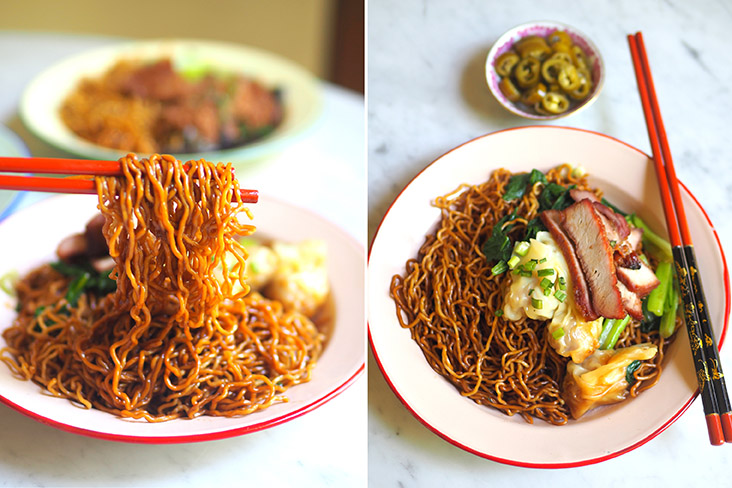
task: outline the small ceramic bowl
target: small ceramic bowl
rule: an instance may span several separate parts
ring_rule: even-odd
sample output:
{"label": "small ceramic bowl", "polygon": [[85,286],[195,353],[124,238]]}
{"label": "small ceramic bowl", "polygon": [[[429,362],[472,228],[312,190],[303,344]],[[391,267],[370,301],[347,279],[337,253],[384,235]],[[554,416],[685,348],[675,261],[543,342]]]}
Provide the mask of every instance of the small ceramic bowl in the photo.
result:
{"label": "small ceramic bowl", "polygon": [[[487,83],[491,92],[502,106],[511,112],[525,118],[537,120],[553,120],[572,114],[590,105],[598,96],[602,88],[604,80],[604,65],[599,50],[591,40],[584,34],[571,26],[557,22],[549,21],[536,21],[517,26],[502,34],[494,44],[488,53],[485,66],[485,74]],[[564,112],[557,114],[542,114],[535,111],[533,107],[520,102],[512,102],[504,95],[499,86],[502,77],[496,72],[495,64],[497,59],[503,54],[510,50],[516,42],[528,36],[538,36],[545,38],[557,30],[566,32],[571,39],[573,44],[579,46],[583,51],[588,62],[593,84],[588,95],[581,101],[570,100],[570,107]]]}

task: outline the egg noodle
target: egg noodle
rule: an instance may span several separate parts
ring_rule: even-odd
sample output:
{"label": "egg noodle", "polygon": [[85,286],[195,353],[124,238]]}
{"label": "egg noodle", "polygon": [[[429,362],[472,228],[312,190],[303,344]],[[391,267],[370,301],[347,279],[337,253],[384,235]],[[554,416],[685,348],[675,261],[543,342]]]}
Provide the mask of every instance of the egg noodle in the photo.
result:
{"label": "egg noodle", "polygon": [[[281,394],[292,386],[309,380],[324,339],[310,319],[248,290],[243,276],[247,253],[235,238],[253,233],[254,227],[239,221],[242,210],[238,184],[230,166],[194,160],[185,165],[171,156],[152,155],[148,160],[129,155],[121,159],[124,176],[96,178],[100,209],[105,218],[104,233],[115,265],[111,275],[116,281],[116,291],[101,297],[85,292],[74,305],[66,298],[71,279],[45,264],[22,278],[16,285],[19,312],[14,324],[2,333],[7,345],[0,356],[18,378],[34,380],[50,395],[66,398],[79,405],[110,412],[123,417],[159,421],[203,415],[234,416],[247,414],[287,399]],[[224,257],[234,255],[233,266]]]}
{"label": "egg noodle", "polygon": [[[567,423],[570,413],[560,390],[569,359],[557,354],[545,338],[547,322],[523,318],[517,321],[508,320],[502,314],[504,290],[510,285],[510,272],[492,276],[491,266],[480,249],[498,221],[516,210],[519,217],[504,224],[515,224],[509,235],[514,239],[524,236],[527,223],[538,215],[540,185],[536,185],[521,198],[507,203],[502,197],[513,173],[499,168],[486,182],[476,185],[464,184],[449,194],[436,198],[433,205],[442,211],[436,230],[427,236],[416,257],[407,261],[404,274],[392,277],[390,293],[395,302],[399,324],[410,331],[431,367],[455,386],[461,394],[482,405],[491,406],[509,415],[520,414],[530,424],[537,418],[559,425]],[[634,374],[636,381],[630,389],[630,395],[635,396],[654,385],[660,377],[665,348],[671,340],[662,340],[657,330],[646,333],[641,330],[639,321],[632,319],[618,341],[618,347],[648,342],[658,345],[658,354],[650,361],[644,361]],[[563,165],[546,172],[546,180],[565,186],[575,184],[580,189],[601,193],[588,187],[586,176],[575,178],[569,165]]]}

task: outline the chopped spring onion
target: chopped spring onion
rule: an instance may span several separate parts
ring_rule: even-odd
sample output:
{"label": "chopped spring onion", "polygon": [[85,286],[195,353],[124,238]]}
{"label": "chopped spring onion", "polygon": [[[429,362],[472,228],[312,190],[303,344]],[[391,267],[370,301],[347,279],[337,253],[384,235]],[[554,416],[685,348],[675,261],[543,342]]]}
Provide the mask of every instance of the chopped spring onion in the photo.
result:
{"label": "chopped spring onion", "polygon": [[[544,277],[540,283],[540,287],[541,285],[542,289],[547,290],[551,288],[554,284],[552,281]],[[545,295],[547,294],[546,292]]]}
{"label": "chopped spring onion", "polygon": [[18,280],[19,274],[16,270],[11,270],[6,273],[0,277],[0,289],[8,295],[11,296],[15,296],[15,292],[14,288],[15,284]]}
{"label": "chopped spring onion", "polygon": [[[604,335],[604,341],[600,341],[600,349],[606,350],[614,348],[621,334],[629,322],[631,317],[627,314],[624,319],[616,320],[611,319],[607,321],[604,326],[601,335],[601,339]],[[608,328],[608,332],[605,334],[605,328]]]}
{"label": "chopped spring onion", "polygon": [[580,178],[586,175],[586,169],[581,166],[576,166],[572,169],[571,176],[575,178]]}
{"label": "chopped spring onion", "polygon": [[517,242],[514,248],[514,253],[521,257],[525,256],[528,252],[530,246],[529,242],[525,241],[521,241]]}
{"label": "chopped spring onion", "polygon": [[540,264],[541,264],[547,261],[547,259],[548,258],[544,257],[538,260],[539,265]]}
{"label": "chopped spring onion", "polygon": [[508,265],[505,261],[501,260],[491,269],[491,272],[493,276],[498,275],[504,272],[508,269]]}
{"label": "chopped spring onion", "polygon": [[537,260],[533,259],[529,261],[525,263],[524,262],[523,269],[527,270],[532,271],[536,268],[537,264]]}
{"label": "chopped spring onion", "polygon": [[542,309],[543,307],[543,301],[539,299],[532,298],[531,301],[532,307],[536,309]]}
{"label": "chopped spring onion", "polygon": [[520,261],[520,257],[516,255],[514,255],[508,260],[507,264],[509,268],[509,269],[513,269],[517,266]]}
{"label": "chopped spring onion", "polygon": [[524,277],[531,277],[532,275],[532,271],[526,270],[520,270],[519,274]]}
{"label": "chopped spring onion", "polygon": [[563,303],[567,296],[565,292],[561,290],[557,290],[554,294],[554,295],[559,301]]}
{"label": "chopped spring onion", "polygon": [[499,309],[495,311],[494,314],[496,317],[500,317],[503,316],[503,310],[501,309]]}
{"label": "chopped spring onion", "polygon": [[617,244],[617,241],[615,240],[611,240],[610,242],[610,246],[613,248],[615,248]]}
{"label": "chopped spring onion", "polygon": [[528,293],[528,296],[531,296],[533,294],[534,290],[535,289],[531,288]]}
{"label": "chopped spring onion", "polygon": [[557,340],[564,336],[565,332],[563,327],[560,327],[552,332],[552,337],[556,340]]}
{"label": "chopped spring onion", "polygon": [[565,278],[562,276],[561,275],[558,279],[558,285],[559,289],[563,291],[566,290],[567,283],[566,282]]}
{"label": "chopped spring onion", "polygon": [[553,268],[545,268],[547,269],[542,269],[537,271],[537,276],[541,277],[544,276],[549,276],[554,275],[555,271]]}

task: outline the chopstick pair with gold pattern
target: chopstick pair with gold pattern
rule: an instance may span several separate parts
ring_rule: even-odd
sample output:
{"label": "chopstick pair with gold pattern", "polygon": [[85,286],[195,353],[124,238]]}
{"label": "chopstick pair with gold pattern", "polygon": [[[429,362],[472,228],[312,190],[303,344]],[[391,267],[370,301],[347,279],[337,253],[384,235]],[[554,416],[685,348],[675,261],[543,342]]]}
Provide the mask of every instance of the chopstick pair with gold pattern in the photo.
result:
{"label": "chopstick pair with gold pattern", "polygon": [[719,357],[717,343],[711,326],[707,304],[704,294],[697,262],[668,142],[658,103],[642,34],[627,35],[652,150],[654,163],[671,243],[675,267],[684,306],[684,316],[695,368],[697,381],[705,415],[710,441],[713,445],[721,445],[732,440],[732,410]]}

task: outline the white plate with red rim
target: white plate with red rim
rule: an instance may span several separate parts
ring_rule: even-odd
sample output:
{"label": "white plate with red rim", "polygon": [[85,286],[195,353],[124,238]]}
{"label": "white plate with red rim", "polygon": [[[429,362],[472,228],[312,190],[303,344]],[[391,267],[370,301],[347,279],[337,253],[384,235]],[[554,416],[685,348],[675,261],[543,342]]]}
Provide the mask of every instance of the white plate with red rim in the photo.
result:
{"label": "white plate with red rim", "polygon": [[[352,237],[333,224],[312,212],[266,196],[260,196],[259,203],[250,207],[259,233],[268,238],[291,242],[314,238],[325,240],[328,250],[328,265],[336,316],[331,336],[313,372],[311,381],[294,387],[284,392],[289,402],[277,404],[249,415],[235,418],[201,417],[156,423],[134,420],[125,420],[101,411],[83,409],[66,400],[45,395],[35,383],[14,378],[5,364],[0,363],[0,401],[41,422],[71,432],[109,440],[144,443],[175,443],[211,440],[245,434],[269,428],[302,416],[338,395],[363,373],[365,364],[364,297],[365,250]],[[12,270],[24,273],[36,266],[54,259],[56,245],[65,236],[83,230],[85,224],[96,212],[97,197],[88,195],[68,195],[46,199],[11,216],[0,224],[0,277]],[[0,290],[0,332],[10,325],[15,315],[15,300]],[[6,344],[0,336],[0,349]]]}
{"label": "white plate with red rim", "polygon": [[[504,130],[474,139],[443,155],[417,175],[405,188],[391,206],[381,223],[370,250],[368,267],[369,335],[374,355],[385,378],[397,396],[418,420],[441,437],[464,450],[495,461],[524,467],[559,468],[587,465],[613,458],[645,444],[670,426],[689,406],[696,396],[697,384],[686,331],[679,329],[676,339],[667,352],[663,373],[658,384],[638,397],[616,405],[601,407],[563,426],[555,426],[539,420],[529,425],[519,416],[510,417],[461,396],[449,382],[431,369],[409,331],[400,327],[389,291],[392,275],[403,272],[406,260],[415,257],[425,237],[438,222],[441,212],[430,205],[435,197],[448,193],[463,183],[479,183],[485,181],[493,170],[503,166],[513,172],[526,172],[536,168],[544,171],[563,163],[583,166],[589,173],[592,186],[603,188],[606,197],[620,208],[637,214],[662,235],[667,235],[652,160],[641,151],[604,134],[564,127],[535,126]],[[724,340],[730,309],[730,289],[726,260],[716,232],[704,210],[686,187],[682,187],[682,194],[701,272],[714,331],[720,345]]]}

